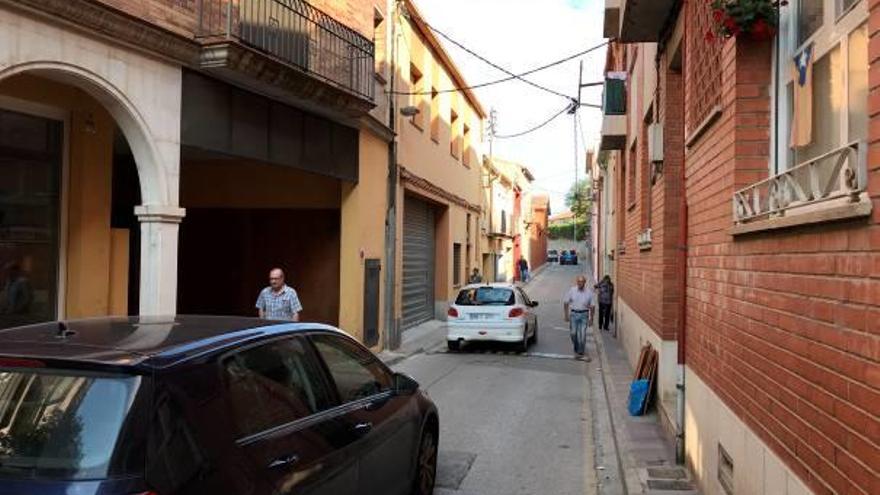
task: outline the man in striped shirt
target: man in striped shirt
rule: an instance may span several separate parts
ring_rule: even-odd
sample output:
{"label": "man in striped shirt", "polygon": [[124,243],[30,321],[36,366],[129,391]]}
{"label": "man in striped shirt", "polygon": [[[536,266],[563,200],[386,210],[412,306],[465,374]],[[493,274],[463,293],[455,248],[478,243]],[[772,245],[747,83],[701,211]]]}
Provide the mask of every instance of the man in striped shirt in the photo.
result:
{"label": "man in striped shirt", "polygon": [[297,294],[294,289],[286,285],[284,272],[279,268],[275,268],[270,271],[269,282],[270,285],[261,291],[256,304],[260,318],[272,320],[299,321],[299,313],[303,310]]}

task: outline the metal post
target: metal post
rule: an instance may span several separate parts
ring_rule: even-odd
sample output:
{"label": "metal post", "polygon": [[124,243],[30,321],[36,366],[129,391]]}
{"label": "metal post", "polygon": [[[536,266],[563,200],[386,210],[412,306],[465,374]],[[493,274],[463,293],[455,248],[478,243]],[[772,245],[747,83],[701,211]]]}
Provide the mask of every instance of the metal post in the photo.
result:
{"label": "metal post", "polygon": [[399,0],[394,0],[393,5],[393,10],[390,15],[391,27],[389,105],[389,127],[392,133],[392,139],[389,147],[387,189],[387,204],[385,234],[385,248],[386,270],[384,303],[385,323],[385,332],[384,345],[385,349],[397,349],[400,345],[400,339],[399,328],[395,313],[396,257],[396,242],[398,179],[396,119],[396,63],[397,41],[396,30]]}

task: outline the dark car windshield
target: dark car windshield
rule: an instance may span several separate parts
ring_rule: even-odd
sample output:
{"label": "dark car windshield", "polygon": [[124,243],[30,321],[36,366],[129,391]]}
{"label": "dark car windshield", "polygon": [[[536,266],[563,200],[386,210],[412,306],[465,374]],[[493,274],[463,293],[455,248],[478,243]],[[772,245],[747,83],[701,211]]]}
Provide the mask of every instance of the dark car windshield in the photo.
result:
{"label": "dark car windshield", "polygon": [[0,368],[0,477],[75,480],[102,478],[110,474],[111,459],[141,380],[135,376],[94,373],[53,369]]}
{"label": "dark car windshield", "polygon": [[514,293],[511,289],[496,287],[480,287],[478,288],[464,289],[458,295],[456,301],[456,305],[463,306],[486,305],[515,305],[515,297]]}

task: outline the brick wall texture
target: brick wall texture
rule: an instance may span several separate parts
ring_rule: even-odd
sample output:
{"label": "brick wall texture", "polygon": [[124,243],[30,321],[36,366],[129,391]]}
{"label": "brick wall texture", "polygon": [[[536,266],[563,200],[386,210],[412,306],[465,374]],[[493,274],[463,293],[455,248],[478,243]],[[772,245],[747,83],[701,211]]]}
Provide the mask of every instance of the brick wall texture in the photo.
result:
{"label": "brick wall texture", "polygon": [[[684,127],[683,106],[683,76],[671,70],[659,70],[659,91],[656,95],[654,109],[650,111],[643,100],[631,97],[635,93],[644,95],[644,78],[629,78],[628,91],[628,103],[639,101],[639,108],[628,107],[628,117],[637,119],[638,138],[634,146],[623,151],[626,169],[617,180],[626,182],[627,193],[621,196],[620,215],[625,234],[623,238],[625,250],[618,258],[617,287],[619,295],[657,335],[666,340],[675,340],[679,324],[679,309],[681,302],[679,244],[680,231],[678,214],[681,198]],[[648,127],[655,115],[664,126],[662,169],[652,184],[652,166],[648,156]],[[650,249],[641,249],[637,242],[637,236],[648,228],[652,229],[652,244]],[[668,67],[667,54],[660,59],[660,67]],[[632,51],[627,58],[643,56],[643,52]],[[654,61],[649,60],[649,70],[654,70]]]}
{"label": "brick wall texture", "polygon": [[[767,176],[769,155],[771,51],[768,43],[729,39],[721,44],[719,73],[721,77],[721,116],[685,152],[688,212],[687,313],[686,362],[758,436],[815,492],[821,494],[880,494],[880,224],[880,0],[871,0],[870,36],[870,127],[869,190],[874,202],[873,217],[867,220],[837,222],[736,237],[727,233],[732,224],[731,199],[734,190]],[[685,108],[712,95],[713,76],[697,69],[686,55],[685,72]]]}

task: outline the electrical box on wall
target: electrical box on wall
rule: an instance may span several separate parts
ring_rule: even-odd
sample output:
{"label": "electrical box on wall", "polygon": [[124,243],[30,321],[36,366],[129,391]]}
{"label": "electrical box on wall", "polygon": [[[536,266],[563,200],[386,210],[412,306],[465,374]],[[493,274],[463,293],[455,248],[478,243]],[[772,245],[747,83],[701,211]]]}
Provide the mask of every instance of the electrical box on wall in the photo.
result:
{"label": "electrical box on wall", "polygon": [[648,125],[648,154],[649,158],[652,163],[663,162],[663,127],[661,123],[656,122]]}

